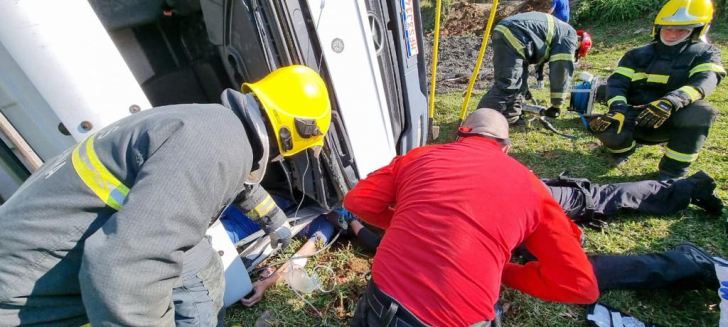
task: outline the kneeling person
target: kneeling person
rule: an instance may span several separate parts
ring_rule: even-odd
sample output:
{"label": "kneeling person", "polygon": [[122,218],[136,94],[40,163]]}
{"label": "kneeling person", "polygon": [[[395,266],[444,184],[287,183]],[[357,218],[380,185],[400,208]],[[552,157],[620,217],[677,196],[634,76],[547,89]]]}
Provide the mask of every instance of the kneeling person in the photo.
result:
{"label": "kneeling person", "polygon": [[[580,245],[580,231],[569,219],[550,195],[541,181],[526,168],[506,154],[509,147],[507,120],[498,112],[491,109],[479,109],[469,116],[460,130],[463,139],[453,143],[422,147],[396,158],[388,165],[370,174],[346,195],[344,204],[347,209],[367,222],[387,231],[374,258],[371,281],[358,305],[352,324],[356,326],[377,326],[400,320],[412,326],[431,325],[464,326],[480,323],[486,325],[496,317],[494,307],[498,299],[501,283],[545,300],[572,303],[592,303],[598,296],[597,283],[590,264]],[[540,261],[521,265],[509,263],[511,251],[522,243],[538,257]]]}
{"label": "kneeling person", "polygon": [[616,164],[621,163],[634,152],[637,142],[648,144],[666,143],[665,154],[659,164],[660,179],[665,180],[684,176],[692,162],[696,159],[719,112],[704,100],[712,93],[726,74],[722,64],[720,49],[704,41],[713,13],[712,3],[708,0],[683,1],[671,0],[662,9],[656,17],[653,29],[654,41],[647,45],[627,52],[621,59],[617,68],[608,80],[607,94],[609,111],[606,115],[590,120],[590,127],[611,153]]}

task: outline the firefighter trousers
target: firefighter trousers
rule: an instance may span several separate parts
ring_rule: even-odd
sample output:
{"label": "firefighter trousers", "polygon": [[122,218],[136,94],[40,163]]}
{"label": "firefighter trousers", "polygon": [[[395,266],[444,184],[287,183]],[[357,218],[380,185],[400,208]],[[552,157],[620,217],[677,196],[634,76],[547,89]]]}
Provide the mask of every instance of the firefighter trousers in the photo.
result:
{"label": "firefighter trousers", "polygon": [[670,177],[677,177],[684,176],[692,162],[696,160],[701,149],[717,116],[718,111],[705,101],[699,100],[673,113],[662,126],[657,129],[635,126],[635,121],[641,110],[637,109],[632,109],[627,112],[624,126],[620,134],[616,134],[616,126],[611,126],[604,132],[596,135],[614,156],[626,156],[631,154],[634,150],[637,142],[645,144],[653,144],[666,143],[665,153],[659,164],[660,172]]}
{"label": "firefighter trousers", "polygon": [[528,61],[521,57],[500,32],[494,31],[491,40],[491,46],[494,52],[493,58],[494,74],[494,84],[480,100],[477,108],[490,108],[500,111],[507,119],[509,123],[513,123],[517,121],[521,114],[522,110],[522,105],[525,95],[528,90]]}

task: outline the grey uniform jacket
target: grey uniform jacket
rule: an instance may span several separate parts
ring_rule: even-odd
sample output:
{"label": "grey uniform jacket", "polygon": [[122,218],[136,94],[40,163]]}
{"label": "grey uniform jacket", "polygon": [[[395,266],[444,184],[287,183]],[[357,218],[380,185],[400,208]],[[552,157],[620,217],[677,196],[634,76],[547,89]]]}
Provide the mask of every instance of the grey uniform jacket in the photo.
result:
{"label": "grey uniform jacket", "polygon": [[574,68],[574,57],[577,46],[577,38],[576,31],[568,24],[548,14],[537,12],[529,12],[511,16],[500,21],[494,31],[502,33],[519,54],[530,64],[540,64],[549,63],[549,76],[551,92],[550,96],[552,105],[556,107],[562,107],[568,90],[570,81]]}
{"label": "grey uniform jacket", "polygon": [[44,164],[0,209],[0,325],[29,324],[39,322],[61,325],[84,323],[87,315],[92,324],[167,326],[175,324],[171,290],[178,282],[185,255],[207,244],[204,236],[207,226],[244,188],[244,179],[252,167],[252,150],[241,122],[231,110],[219,104],[168,106],[144,111],[119,121]]}

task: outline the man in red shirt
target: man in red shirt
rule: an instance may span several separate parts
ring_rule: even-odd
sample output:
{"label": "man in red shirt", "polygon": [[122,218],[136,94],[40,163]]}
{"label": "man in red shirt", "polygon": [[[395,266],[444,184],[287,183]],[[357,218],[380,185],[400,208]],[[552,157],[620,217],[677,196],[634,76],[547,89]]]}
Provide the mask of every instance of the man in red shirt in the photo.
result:
{"label": "man in red shirt", "polygon": [[[498,299],[500,283],[545,300],[572,303],[592,303],[600,295],[592,268],[580,245],[580,231],[567,217],[538,178],[525,167],[507,155],[510,142],[508,138],[508,123],[500,113],[491,109],[479,109],[468,117],[459,131],[461,139],[456,142],[419,148],[396,158],[388,165],[372,173],[360,182],[345,198],[344,206],[363,220],[386,231],[373,262],[372,278],[357,308],[352,326],[375,326],[401,322],[409,325],[466,326],[477,324],[487,326],[495,317],[494,306]],[[522,265],[509,263],[511,251],[521,243],[540,260]]]}

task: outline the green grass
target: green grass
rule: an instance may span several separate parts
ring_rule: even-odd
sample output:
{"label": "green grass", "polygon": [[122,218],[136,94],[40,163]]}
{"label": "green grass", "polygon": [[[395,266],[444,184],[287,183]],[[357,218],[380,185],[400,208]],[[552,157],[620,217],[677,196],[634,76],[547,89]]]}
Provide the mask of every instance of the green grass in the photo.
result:
{"label": "green grass", "polygon": [[[572,23],[581,24],[598,21],[614,23],[617,22],[625,22],[646,17],[653,19],[667,0],[582,0],[580,1],[572,1],[571,15],[572,19]],[[715,17],[728,18],[724,9],[726,5],[726,0],[713,1],[715,12]]]}
{"label": "green grass", "polygon": [[[569,113],[553,123],[557,128],[580,137],[574,142],[552,134],[537,126],[513,133],[512,155],[542,177],[551,177],[568,168],[572,176],[587,177],[598,183],[612,183],[654,178],[663,150],[661,146],[642,146],[623,167],[611,168],[606,161],[607,154],[596,139],[585,131],[578,117]],[[605,231],[586,230],[588,239],[585,251],[594,254],[632,254],[662,251],[684,241],[691,241],[719,255],[728,256],[728,241],[724,229],[725,217],[718,219],[706,215],[699,209],[692,207],[673,215],[664,217],[636,214],[624,214],[612,220]],[[602,295],[599,300],[643,319],[670,326],[716,326],[719,315],[718,298],[714,290],[680,291],[651,290],[647,291],[613,291]],[[345,325],[353,310],[365,283],[366,265],[371,259],[371,254],[364,253],[356,244],[347,242],[314,259],[310,267],[319,264],[333,267],[341,281],[335,291],[327,294],[317,292],[307,297],[325,316],[325,323],[332,326]],[[322,319],[283,284],[271,289],[262,301],[253,308],[247,308],[237,305],[228,310],[227,325],[251,326],[264,311],[269,311],[273,318],[269,322],[275,326],[307,326],[322,325]],[[544,302],[505,287],[502,291],[502,300],[507,308],[505,326],[584,326],[584,309],[580,306]],[[581,66],[593,74],[608,75],[624,52],[649,40],[649,32],[633,33],[636,29],[649,28],[649,21],[594,27],[590,29],[597,45]],[[728,199],[728,118],[728,87],[724,83],[707,99],[722,112],[699,158],[690,171],[705,170],[718,180],[720,197]],[[442,127],[439,142],[448,141],[456,126],[463,93],[436,94],[436,124]],[[728,29],[718,22],[710,33],[714,42],[728,55]],[[483,91],[479,89],[472,97],[469,113],[473,109]],[[535,94],[544,101],[547,97],[546,90]],[[606,111],[605,107],[597,107],[598,111]]]}
{"label": "green grass", "polygon": [[[420,3],[420,9],[424,34],[428,34],[434,30],[436,11],[436,0],[422,0]],[[441,0],[441,24],[445,22],[452,0]]]}

